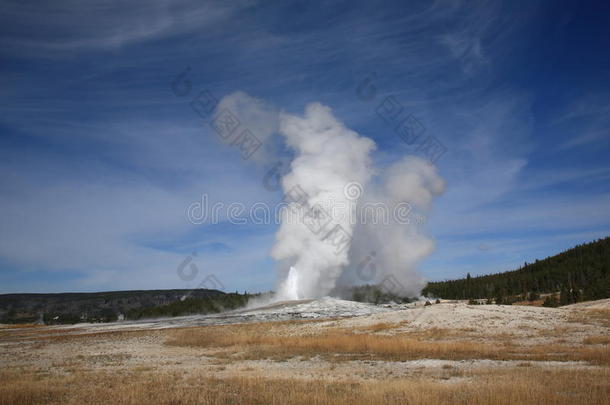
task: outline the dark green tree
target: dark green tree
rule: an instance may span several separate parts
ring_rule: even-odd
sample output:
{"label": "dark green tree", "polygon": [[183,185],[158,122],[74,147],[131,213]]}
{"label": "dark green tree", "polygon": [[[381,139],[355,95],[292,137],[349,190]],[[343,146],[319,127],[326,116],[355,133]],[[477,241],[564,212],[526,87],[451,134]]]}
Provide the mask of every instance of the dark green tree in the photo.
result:
{"label": "dark green tree", "polygon": [[469,273],[462,279],[433,282],[429,283],[421,293],[426,296],[434,296],[449,299],[478,299],[502,296],[504,302],[511,302],[522,296],[534,301],[533,297],[539,298],[539,294],[559,293],[558,301],[563,305],[584,300],[595,300],[605,298],[610,298],[610,236],[590,243],[579,245],[554,256],[528,263],[519,269],[502,273],[471,277]]}

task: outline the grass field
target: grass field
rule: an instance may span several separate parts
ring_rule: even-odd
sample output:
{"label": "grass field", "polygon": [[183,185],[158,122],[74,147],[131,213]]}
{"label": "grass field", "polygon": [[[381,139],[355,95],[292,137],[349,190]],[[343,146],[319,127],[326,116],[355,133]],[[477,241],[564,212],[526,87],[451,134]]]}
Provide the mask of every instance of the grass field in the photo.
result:
{"label": "grass field", "polygon": [[401,404],[542,404],[610,404],[610,344],[607,311],[507,307],[475,308],[462,303],[425,309],[418,316],[409,310],[352,318],[273,322],[150,330],[132,330],[121,328],[106,333],[84,325],[69,328],[49,327],[0,327],[0,404],[145,404],[347,404],[352,405]]}

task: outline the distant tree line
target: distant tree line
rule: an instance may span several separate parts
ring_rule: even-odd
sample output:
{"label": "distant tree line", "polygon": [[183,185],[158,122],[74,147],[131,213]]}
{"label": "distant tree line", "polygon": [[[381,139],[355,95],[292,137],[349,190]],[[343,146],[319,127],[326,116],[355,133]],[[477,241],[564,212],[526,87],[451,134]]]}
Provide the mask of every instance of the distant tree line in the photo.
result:
{"label": "distant tree line", "polygon": [[197,314],[211,314],[239,308],[245,306],[251,298],[259,294],[247,294],[249,293],[240,294],[236,292],[202,298],[186,298],[182,300],[175,301],[165,305],[145,307],[131,310],[126,314],[126,318],[135,320],[145,318],[170,317]]}
{"label": "distant tree line", "polygon": [[548,258],[525,264],[517,270],[483,276],[473,277],[468,274],[464,279],[430,282],[422,292],[423,295],[451,299],[485,299],[499,303],[510,303],[518,299],[536,300],[540,298],[540,294],[550,294],[545,299],[545,306],[559,306],[586,300],[596,300],[610,297],[610,236],[590,243],[580,245]]}
{"label": "distant tree line", "polygon": [[14,294],[0,295],[0,323],[26,323],[63,324],[111,322],[124,319],[134,319],[179,316],[183,315],[216,313],[245,306],[250,298],[261,294],[236,293],[226,293],[216,290],[197,289],[191,290],[174,290],[126,291],[95,293],[22,294]]}

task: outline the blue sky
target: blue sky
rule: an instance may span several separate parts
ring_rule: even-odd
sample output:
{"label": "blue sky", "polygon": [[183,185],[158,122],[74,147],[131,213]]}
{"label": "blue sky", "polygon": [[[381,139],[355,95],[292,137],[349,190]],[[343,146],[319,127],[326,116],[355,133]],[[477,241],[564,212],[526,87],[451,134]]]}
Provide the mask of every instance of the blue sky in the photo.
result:
{"label": "blue sky", "polygon": [[[307,2],[224,2],[151,0],[95,3],[78,1],[32,2],[4,1],[0,17],[0,99],[0,292],[44,292],[196,287],[213,273],[227,290],[266,291],[274,286],[277,265],[268,257],[277,225],[219,223],[195,225],[186,220],[185,209],[205,193],[214,202],[276,203],[282,193],[264,188],[263,178],[273,163],[290,157],[282,146],[267,141],[268,157],[243,161],[238,151],[219,141],[207,122],[191,109],[188,101],[205,89],[219,99],[237,92],[260,102],[260,109],[301,114],[306,104],[316,101],[328,105],[347,126],[377,143],[374,161],[383,167],[414,151],[376,114],[376,106],[391,95],[448,149],[436,164],[448,187],[422,226],[436,242],[436,251],[420,265],[422,275],[433,280],[501,271],[610,234],[610,7],[607,2],[527,1]],[[171,82],[188,67],[192,91],[182,98],[172,92]],[[191,258],[199,272],[189,283],[177,276],[177,266]],[[360,83],[371,76],[377,92],[374,100],[365,100],[356,93]],[[264,131],[265,122],[251,123]]]}

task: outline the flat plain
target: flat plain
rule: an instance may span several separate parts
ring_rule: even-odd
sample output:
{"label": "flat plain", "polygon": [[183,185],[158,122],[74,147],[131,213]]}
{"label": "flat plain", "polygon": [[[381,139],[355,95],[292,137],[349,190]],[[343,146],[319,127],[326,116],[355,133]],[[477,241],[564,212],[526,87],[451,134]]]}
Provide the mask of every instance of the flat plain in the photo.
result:
{"label": "flat plain", "polygon": [[[447,301],[425,307],[421,303],[390,308],[376,307],[368,313],[354,303],[357,315],[345,316],[344,312],[329,311],[329,316],[316,315],[306,319],[268,320],[274,312],[291,313],[290,303],[251,312],[247,322],[190,326],[189,321],[165,323],[161,321],[147,323],[83,324],[71,326],[1,325],[0,333],[0,404],[135,404],[148,403],[171,404],[459,404],[610,404],[610,299],[557,308],[511,305],[469,305],[465,302]],[[348,308],[351,302],[332,300],[318,305]]]}

